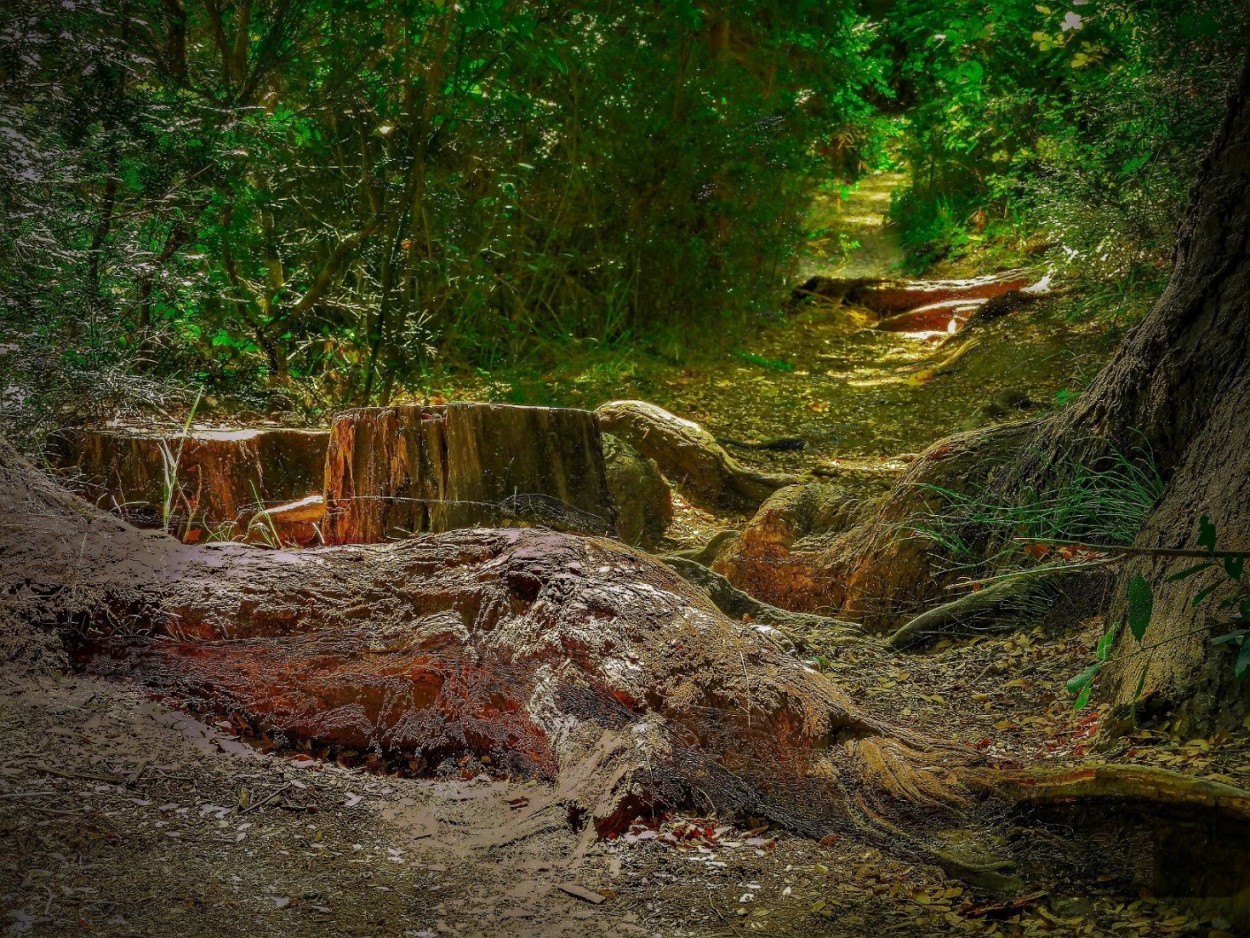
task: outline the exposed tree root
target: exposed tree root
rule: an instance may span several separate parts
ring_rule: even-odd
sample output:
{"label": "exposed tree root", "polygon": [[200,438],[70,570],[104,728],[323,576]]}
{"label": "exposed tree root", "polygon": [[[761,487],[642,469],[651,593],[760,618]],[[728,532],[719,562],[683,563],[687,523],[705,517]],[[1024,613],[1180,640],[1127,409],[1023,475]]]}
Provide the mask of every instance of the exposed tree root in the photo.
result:
{"label": "exposed tree root", "polygon": [[957,800],[949,775],[969,754],[863,713],[829,680],[787,654],[756,627],[726,619],[704,595],[663,564],[612,541],[535,529],[465,530],[393,543],[295,551],[263,550],[233,543],[195,547],[131,528],[64,494],[0,443],[0,564],[4,590],[21,618],[83,634],[109,651],[88,661],[95,672],[141,680],[150,689],[207,711],[237,714],[274,737],[333,751],[348,749],[416,771],[433,771],[446,761],[473,756],[508,774],[552,780],[559,797],[589,814],[594,832],[612,834],[640,813],[662,806],[694,806],[766,817],[812,836],[861,825],[866,814],[924,823],[936,806]]}
{"label": "exposed tree root", "polygon": [[697,424],[674,415],[650,403],[639,401],[615,401],[601,406],[595,413],[603,430],[623,440],[648,459],[654,460],[666,477],[697,504],[715,510],[754,509],[780,487],[802,481],[802,477],[785,474],[756,471],[743,466],[721,446],[711,434]]}
{"label": "exposed tree root", "polygon": [[799,649],[806,650],[815,642],[824,646],[863,640],[862,630],[855,624],[812,614],[791,612],[762,602],[735,587],[724,577],[692,559],[671,555],[660,558],[689,582],[701,588],[722,612],[735,619],[747,619],[751,622],[778,630],[791,643]]}
{"label": "exposed tree root", "polygon": [[1193,809],[1200,812],[1213,812],[1224,817],[1250,823],[1250,791],[1220,782],[1191,776],[1156,767],[1118,764],[1103,764],[1056,771],[1000,772],[988,774],[981,780],[984,785],[1022,804],[1037,805],[1069,804],[1080,801],[1091,802],[1114,801]]}
{"label": "exposed tree root", "polygon": [[1102,561],[1089,564],[1060,564],[1036,568],[995,578],[976,589],[971,589],[954,599],[921,613],[893,632],[886,641],[892,646],[901,649],[941,635],[956,634],[984,623],[986,619],[1027,605],[1030,599],[1062,589],[1058,582],[1070,583],[1078,575],[1102,570],[1105,565]]}

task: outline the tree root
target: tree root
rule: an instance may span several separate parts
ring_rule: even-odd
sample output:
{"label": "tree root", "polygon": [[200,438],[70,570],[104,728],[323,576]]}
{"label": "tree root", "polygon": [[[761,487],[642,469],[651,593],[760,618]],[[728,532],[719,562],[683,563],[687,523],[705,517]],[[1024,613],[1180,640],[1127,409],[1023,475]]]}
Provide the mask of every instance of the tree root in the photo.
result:
{"label": "tree root", "polygon": [[702,589],[721,612],[736,619],[750,618],[752,622],[778,630],[799,651],[810,650],[811,639],[817,639],[818,644],[847,644],[862,641],[862,629],[856,624],[813,614],[791,612],[765,603],[734,587],[726,578],[691,559],[671,555],[660,558],[688,582]]}
{"label": "tree root", "polygon": [[647,458],[655,461],[662,473],[694,502],[714,510],[755,509],[778,488],[804,481],[803,477],[788,474],[763,472],[745,467],[726,451],[709,432],[697,424],[674,415],[650,403],[639,401],[615,401],[603,405],[595,412],[602,430],[623,440]]}
{"label": "tree root", "polygon": [[1094,568],[1102,568],[1106,564],[1098,562],[1090,564],[1060,564],[1032,569],[1015,574],[983,581],[986,585],[966,593],[958,598],[921,613],[893,632],[886,641],[896,649],[908,648],[938,634],[957,634],[972,623],[984,617],[1008,610],[1014,605],[1026,604],[1029,600],[1053,589],[1055,580],[1090,572]]}
{"label": "tree root", "polygon": [[997,793],[1006,795],[1018,803],[1037,806],[1070,804],[1079,801],[1118,801],[1150,805],[1190,808],[1200,812],[1214,812],[1229,819],[1250,822],[1250,791],[1224,783],[1150,766],[1115,764],[1101,764],[1049,772],[995,773],[984,778],[981,784]]}

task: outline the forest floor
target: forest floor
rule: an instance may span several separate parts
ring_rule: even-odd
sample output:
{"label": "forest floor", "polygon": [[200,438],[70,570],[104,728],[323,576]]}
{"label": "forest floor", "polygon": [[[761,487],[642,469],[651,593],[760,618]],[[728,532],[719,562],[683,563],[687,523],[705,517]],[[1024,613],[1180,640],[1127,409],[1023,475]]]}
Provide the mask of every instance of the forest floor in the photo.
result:
{"label": "forest floor", "polygon": [[[1195,935],[1227,938],[1234,926],[1206,909],[1177,906],[1130,885],[1128,845],[1110,845],[1104,863],[1073,861],[1056,883],[1018,899],[988,896],[932,866],[847,838],[819,844],[749,821],[671,816],[610,843],[571,833],[562,807],[551,801],[551,827],[523,839],[510,839],[515,806],[552,798],[543,786],[479,778],[426,780],[387,777],[305,758],[259,753],[233,736],[227,725],[207,726],[133,689],[84,675],[0,673],[0,925],[9,935],[206,936],[216,935],[559,936]],[[867,493],[884,489],[911,454],[951,431],[1058,407],[1097,367],[1119,338],[1113,328],[1070,321],[1061,295],[973,331],[957,368],[938,368],[951,350],[921,338],[871,330],[856,311],[814,304],[766,327],[724,361],[688,364],[627,360],[542,376],[509,392],[533,402],[592,406],[619,396],[646,398],[736,440],[802,437],[803,452],[739,454],[762,465],[831,470],[847,487]],[[1009,762],[1071,765],[1089,756],[1101,711],[1074,712],[1063,683],[1089,662],[1098,623],[1055,623],[1028,631],[941,642],[922,653],[903,656],[871,642],[829,651],[820,665],[863,707]],[[1169,767],[1250,786],[1250,741],[1242,737],[1193,740],[1143,730],[1100,757]],[[898,254],[881,226],[886,178],[861,187],[844,208],[853,237],[872,256],[847,259],[845,269],[879,274]],[[499,387],[447,388],[458,397],[498,396]],[[997,843],[983,830],[961,831],[993,853]],[[1055,829],[1056,851],[1062,856],[1065,830]]]}

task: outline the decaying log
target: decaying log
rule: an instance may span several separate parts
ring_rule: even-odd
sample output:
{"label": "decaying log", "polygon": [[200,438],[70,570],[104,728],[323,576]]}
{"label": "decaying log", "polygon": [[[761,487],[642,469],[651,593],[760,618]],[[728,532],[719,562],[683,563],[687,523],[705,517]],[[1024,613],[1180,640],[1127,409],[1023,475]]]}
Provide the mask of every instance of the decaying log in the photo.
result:
{"label": "decaying log", "polygon": [[166,467],[177,469],[170,507],[181,528],[200,526],[214,529],[229,526],[228,536],[258,510],[302,498],[321,490],[328,436],[327,431],[278,428],[222,430],[192,429],[184,435],[181,430],[143,432],[129,429],[84,429],[63,431],[49,439],[49,457],[67,484],[103,508],[116,510],[138,522],[159,524],[167,496]]}
{"label": "decaying log", "polygon": [[599,834],[611,834],[639,813],[661,804],[750,812],[816,835],[861,822],[866,815],[923,805],[925,815],[952,795],[944,777],[967,756],[859,711],[827,678],[810,670],[749,624],[727,620],[704,595],[660,562],[613,541],[536,529],[464,530],[385,544],[293,551],[258,549],[234,542],[195,547],[127,526],[54,487],[0,441],[0,586],[15,614],[37,623],[89,633],[110,649],[88,664],[96,672],[140,678],[151,691],[178,697],[205,711],[237,713],[283,740],[372,752],[420,771],[471,754],[510,774],[553,780],[562,798],[588,811]]}
{"label": "decaying log", "polygon": [[419,533],[519,522],[603,535],[615,533],[615,518],[607,483],[599,428],[592,413],[581,410],[485,404],[454,403],[441,406],[406,406],[348,410],[333,422],[325,475],[327,544],[373,543]]}
{"label": "decaying log", "polygon": [[258,543],[273,547],[312,546],[325,543],[322,533],[326,511],[324,497],[318,494],[258,512],[249,522],[246,534],[249,543]]}
{"label": "decaying log", "polygon": [[1028,274],[1017,271],[964,280],[921,280],[842,279],[819,276],[810,279],[792,293],[789,305],[794,306],[809,297],[845,302],[862,307],[882,316],[890,316],[936,304],[985,300],[1029,287],[1033,280]]}
{"label": "decaying log", "polygon": [[603,405],[594,412],[603,430],[626,442],[645,457],[655,461],[665,477],[697,504],[713,510],[729,510],[754,509],[778,488],[801,481],[802,477],[785,474],[756,471],[743,466],[722,447],[710,433],[695,423],[676,416],[653,404],[640,401],[615,401]]}

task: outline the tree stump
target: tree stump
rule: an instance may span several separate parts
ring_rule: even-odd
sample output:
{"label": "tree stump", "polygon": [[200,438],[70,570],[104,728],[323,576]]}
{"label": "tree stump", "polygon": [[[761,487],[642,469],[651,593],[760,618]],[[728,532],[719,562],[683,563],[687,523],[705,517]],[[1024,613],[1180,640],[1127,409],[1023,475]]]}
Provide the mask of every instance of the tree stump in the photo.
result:
{"label": "tree stump", "polygon": [[324,531],[327,544],[374,543],[424,532],[438,533],[469,527],[533,524],[582,533],[605,535],[615,533],[615,515],[608,489],[601,437],[593,414],[582,410],[486,404],[455,403],[446,405],[355,409],[341,414],[333,423],[325,473],[326,520]]}
{"label": "tree stump", "polygon": [[[85,429],[64,431],[50,439],[50,459],[67,485],[105,509],[116,510],[137,523],[160,524],[168,494],[170,512],[181,528],[230,526],[232,537],[235,527],[259,510],[306,497],[320,491],[328,439],[327,431],[284,428],[233,429],[229,430],[145,431],[126,429]],[[167,467],[173,479],[172,491],[167,491]]]}

